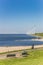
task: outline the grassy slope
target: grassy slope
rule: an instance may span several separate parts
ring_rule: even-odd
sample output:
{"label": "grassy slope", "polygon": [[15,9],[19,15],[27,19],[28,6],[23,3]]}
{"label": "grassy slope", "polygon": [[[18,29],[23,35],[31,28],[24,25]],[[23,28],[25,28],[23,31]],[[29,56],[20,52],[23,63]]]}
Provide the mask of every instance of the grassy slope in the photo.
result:
{"label": "grassy slope", "polygon": [[43,33],[36,33],[31,35],[36,36],[41,38],[39,39],[43,39]]}
{"label": "grassy slope", "polygon": [[43,33],[35,33],[35,35],[42,36],[43,38]]}
{"label": "grassy slope", "polygon": [[28,57],[24,58],[14,58],[10,59],[0,60],[0,65],[43,65],[43,50],[33,50],[35,51],[30,51],[32,52],[28,51],[29,54]]}

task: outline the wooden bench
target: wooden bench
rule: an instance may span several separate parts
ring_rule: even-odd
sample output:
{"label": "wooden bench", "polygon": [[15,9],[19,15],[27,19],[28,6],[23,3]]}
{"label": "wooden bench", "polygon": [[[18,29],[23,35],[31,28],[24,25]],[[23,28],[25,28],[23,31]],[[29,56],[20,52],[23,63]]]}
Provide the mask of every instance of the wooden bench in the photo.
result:
{"label": "wooden bench", "polygon": [[7,57],[15,57],[17,55],[15,54],[7,54]]}

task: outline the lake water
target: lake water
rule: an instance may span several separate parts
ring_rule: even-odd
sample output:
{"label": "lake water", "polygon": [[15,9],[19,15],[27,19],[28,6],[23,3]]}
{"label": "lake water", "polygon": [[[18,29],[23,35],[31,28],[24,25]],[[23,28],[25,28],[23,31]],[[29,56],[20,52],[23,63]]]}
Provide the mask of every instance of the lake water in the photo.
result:
{"label": "lake water", "polygon": [[33,41],[30,39],[36,39],[37,37],[29,35],[23,34],[0,34],[0,46],[29,46],[33,44],[35,45],[39,45],[43,44],[43,42],[41,41]]}

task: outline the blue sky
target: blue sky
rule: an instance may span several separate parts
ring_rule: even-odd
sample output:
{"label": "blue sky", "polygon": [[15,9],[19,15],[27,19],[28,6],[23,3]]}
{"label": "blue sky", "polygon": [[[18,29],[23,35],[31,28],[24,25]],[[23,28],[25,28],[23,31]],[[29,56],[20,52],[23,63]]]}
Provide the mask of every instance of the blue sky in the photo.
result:
{"label": "blue sky", "polygon": [[30,33],[39,32],[43,32],[43,0],[0,0],[0,33]]}

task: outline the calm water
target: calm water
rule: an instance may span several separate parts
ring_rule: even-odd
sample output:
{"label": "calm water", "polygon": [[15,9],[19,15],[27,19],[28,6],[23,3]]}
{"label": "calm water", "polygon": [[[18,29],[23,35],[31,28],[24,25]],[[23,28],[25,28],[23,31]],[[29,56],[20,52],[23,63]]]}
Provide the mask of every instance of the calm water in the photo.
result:
{"label": "calm water", "polygon": [[36,45],[43,44],[43,42],[39,41],[33,41],[30,39],[35,39],[33,38],[37,39],[36,38],[35,36],[32,36],[24,34],[0,34],[0,46],[28,46],[34,44]]}

